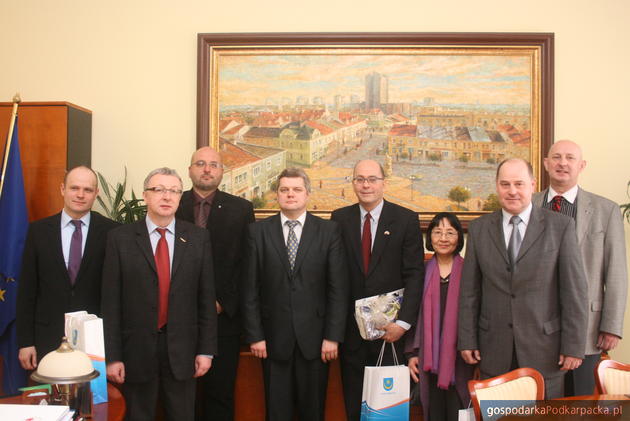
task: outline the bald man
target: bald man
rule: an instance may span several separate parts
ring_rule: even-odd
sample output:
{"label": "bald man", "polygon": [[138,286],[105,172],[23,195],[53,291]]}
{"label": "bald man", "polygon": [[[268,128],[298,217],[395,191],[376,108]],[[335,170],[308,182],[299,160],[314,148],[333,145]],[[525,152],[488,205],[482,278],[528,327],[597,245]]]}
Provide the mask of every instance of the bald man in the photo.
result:
{"label": "bald man", "polygon": [[586,166],[581,149],[577,144],[569,140],[561,140],[553,144],[544,160],[544,166],[550,178],[550,188],[534,195],[533,200],[534,205],[550,209],[571,217],[576,221],[577,243],[581,252],[588,285],[588,323],[585,359],[582,365],[567,377],[567,395],[583,395],[592,394],[594,389],[594,368],[599,360],[601,351],[609,351],[617,346],[622,335],[627,291],[627,275],[626,256],[623,221],[619,207],[616,203],[603,197],[586,191],[578,186],[578,177]]}
{"label": "bald man", "polygon": [[[330,217],[340,225],[348,263],[351,297],[347,319],[346,336],[341,348],[341,365],[346,413],[349,421],[360,420],[364,366],[376,365],[382,341],[368,341],[361,338],[354,316],[354,304],[355,300],[404,288],[404,299],[396,321],[386,325],[383,340],[397,344],[398,359],[403,361],[404,335],[417,319],[424,278],[424,252],[422,236],[417,213],[411,210],[384,200],[384,193],[387,185],[382,166],[374,160],[363,160],[356,164],[353,171],[353,187],[358,203],[334,211]],[[383,365],[394,364],[391,351],[384,355]]]}
{"label": "bald man", "polygon": [[219,190],[223,175],[223,165],[221,155],[211,147],[202,147],[193,153],[189,169],[189,176],[193,184],[192,189],[183,193],[176,216],[181,219],[191,222],[209,231],[212,245],[212,256],[207,257],[213,259],[216,296],[216,306],[218,317],[218,353],[214,358],[212,370],[200,379],[201,387],[201,394],[198,399],[201,420],[224,421],[232,421],[234,409],[234,389],[239,352],[241,324],[238,306],[239,300],[238,284],[243,264],[242,259],[245,253],[245,241],[247,233],[247,226],[254,221],[253,205],[249,201]]}
{"label": "bald man", "polygon": [[24,249],[22,275],[19,285],[17,304],[17,332],[20,362],[23,368],[29,370],[35,369],[39,360],[49,352],[58,348],[64,335],[64,313],[81,310],[100,315],[101,286],[102,270],[108,231],[118,225],[114,222],[91,210],[98,193],[97,176],[93,170],[84,165],[68,170],[60,187],[64,205],[59,213],[31,223]]}

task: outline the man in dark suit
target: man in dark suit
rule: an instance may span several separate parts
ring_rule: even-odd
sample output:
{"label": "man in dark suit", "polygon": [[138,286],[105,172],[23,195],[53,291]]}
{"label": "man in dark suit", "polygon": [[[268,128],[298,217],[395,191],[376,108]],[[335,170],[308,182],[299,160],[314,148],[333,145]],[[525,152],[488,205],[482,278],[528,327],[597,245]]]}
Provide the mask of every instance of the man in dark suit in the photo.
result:
{"label": "man in dark suit", "polygon": [[550,188],[535,194],[532,199],[534,206],[541,206],[571,217],[576,221],[577,243],[581,252],[588,284],[588,322],[585,358],[582,364],[566,376],[567,393],[572,396],[592,394],[595,386],[594,369],[600,358],[601,351],[608,351],[615,348],[622,336],[627,294],[627,275],[626,254],[623,219],[618,205],[611,200],[584,190],[578,186],[578,176],[586,165],[580,146],[570,140],[560,140],[551,147],[544,163],[550,178]]}
{"label": "man in dark suit", "polygon": [[[399,361],[403,361],[402,354],[404,347],[400,340],[417,318],[424,277],[424,251],[418,216],[415,212],[384,200],[385,176],[381,166],[377,161],[366,160],[356,163],[353,173],[353,187],[359,203],[336,210],[332,214],[331,219],[339,223],[347,255],[351,288],[346,335],[341,351],[341,366],[346,412],[349,421],[356,421],[360,419],[364,367],[376,364],[382,341],[364,341],[360,336],[356,322],[353,316],[355,300],[404,288],[403,302],[396,321],[385,326],[384,341],[396,343]],[[385,353],[384,366],[393,364],[391,353]]]}
{"label": "man in dark suit", "polygon": [[34,222],[30,225],[24,249],[22,275],[19,285],[17,305],[17,331],[20,363],[24,369],[31,370],[36,368],[38,360],[58,347],[64,334],[64,313],[83,310],[100,315],[101,279],[107,232],[118,224],[90,210],[98,193],[97,176],[89,167],[79,166],[68,171],[61,186],[64,206],[60,213]]}
{"label": "man in dark suit", "polygon": [[183,193],[176,217],[193,223],[209,231],[212,247],[212,254],[206,257],[213,260],[216,298],[216,309],[218,316],[218,353],[213,360],[213,367],[199,380],[201,384],[201,394],[197,399],[201,407],[201,419],[209,421],[232,421],[234,417],[234,389],[238,364],[241,326],[239,311],[239,298],[238,289],[245,252],[245,245],[247,226],[255,221],[251,202],[219,190],[223,175],[223,166],[220,154],[210,147],[202,147],[193,154],[189,168],[189,176],[193,184],[192,189]]}
{"label": "man in dark suit", "polygon": [[296,402],[300,421],[323,421],[328,373],[328,362],[337,358],[339,342],[343,341],[347,311],[348,291],[347,272],[343,248],[336,223],[324,220],[305,212],[311,183],[302,169],[288,168],[281,173],[278,180],[277,195],[281,213],[249,226],[247,271],[242,292],[245,338],[255,356],[263,359],[263,367],[266,401],[267,421],[292,421]]}
{"label": "man in dark suit", "polygon": [[496,180],[497,195],[502,209],[470,222],[460,293],[458,347],[464,360],[470,364],[480,363],[481,377],[486,378],[496,376],[520,367],[533,367],[544,376],[546,398],[551,399],[563,396],[563,374],[580,366],[584,354],[587,320],[587,286],[576,238],[574,223],[570,218],[548,210],[532,206],[531,198],[536,184],[531,165],[522,159],[508,159],[498,165]]}
{"label": "man in dark suit", "polygon": [[123,384],[123,392],[127,406],[126,421],[154,421],[158,394],[168,421],[190,421],[194,420],[195,378],[204,375],[211,366],[213,355],[217,352],[216,339],[216,316],[212,266],[209,235],[207,231],[185,221],[174,219],[182,191],[182,181],[173,169],[160,168],[149,173],[144,182],[143,198],[147,205],[147,216],[144,220],[117,228],[109,234],[103,276],[102,308],[104,323],[108,380]]}

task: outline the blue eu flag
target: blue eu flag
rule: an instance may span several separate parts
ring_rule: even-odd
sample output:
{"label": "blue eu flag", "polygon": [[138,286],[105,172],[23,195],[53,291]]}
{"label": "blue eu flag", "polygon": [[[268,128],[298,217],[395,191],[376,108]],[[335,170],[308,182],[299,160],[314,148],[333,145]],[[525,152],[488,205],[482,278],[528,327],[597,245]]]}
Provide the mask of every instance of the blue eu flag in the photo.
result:
{"label": "blue eu flag", "polygon": [[[21,267],[22,255],[28,227],[28,220],[18,139],[17,116],[16,118],[9,153],[3,169],[4,176],[0,195],[0,354],[3,358],[3,387],[6,394],[16,393],[18,388],[25,385],[25,373],[21,368],[19,363],[15,321],[18,283]],[[7,144],[3,156],[5,156]]]}

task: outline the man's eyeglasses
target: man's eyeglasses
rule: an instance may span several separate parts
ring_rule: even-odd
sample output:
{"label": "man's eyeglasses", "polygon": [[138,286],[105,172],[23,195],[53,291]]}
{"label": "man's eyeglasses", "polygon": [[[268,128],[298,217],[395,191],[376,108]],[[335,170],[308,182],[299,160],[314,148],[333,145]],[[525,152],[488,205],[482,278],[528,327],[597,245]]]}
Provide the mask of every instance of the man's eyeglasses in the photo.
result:
{"label": "man's eyeglasses", "polygon": [[360,176],[358,177],[353,178],[353,182],[360,185],[365,183],[366,181],[370,184],[375,184],[379,181],[385,180],[383,179],[385,178],[372,176],[368,177],[362,177]]}
{"label": "man's eyeglasses", "polygon": [[202,169],[208,166],[212,169],[215,169],[222,168],[222,164],[218,162],[214,161],[210,161],[208,162],[201,160],[194,162],[192,165],[199,169]]}
{"label": "man's eyeglasses", "polygon": [[183,194],[181,189],[177,189],[167,188],[160,186],[156,186],[158,187],[154,187],[146,188],[145,191],[150,191],[160,195],[172,194],[173,195],[179,195]]}

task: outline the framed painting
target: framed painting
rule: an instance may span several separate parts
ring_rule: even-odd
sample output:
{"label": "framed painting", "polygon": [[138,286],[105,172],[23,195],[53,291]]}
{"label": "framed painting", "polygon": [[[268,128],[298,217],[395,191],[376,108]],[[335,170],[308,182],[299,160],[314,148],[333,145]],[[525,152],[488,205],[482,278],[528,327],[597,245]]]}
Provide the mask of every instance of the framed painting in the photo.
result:
{"label": "framed painting", "polygon": [[437,211],[455,211],[465,222],[497,207],[494,182],[497,163],[508,157],[520,157],[531,161],[540,189],[548,184],[542,165],[542,154],[551,146],[553,134],[553,34],[545,33],[245,33],[237,34],[198,34],[197,146],[211,145],[221,151],[225,167],[221,189],[253,201],[259,217],[277,209],[272,187],[283,167],[302,166],[313,181],[309,209],[325,216],[332,210],[355,202],[351,169],[360,159],[374,159],[381,163],[387,176],[385,198],[419,212],[425,224]]}

